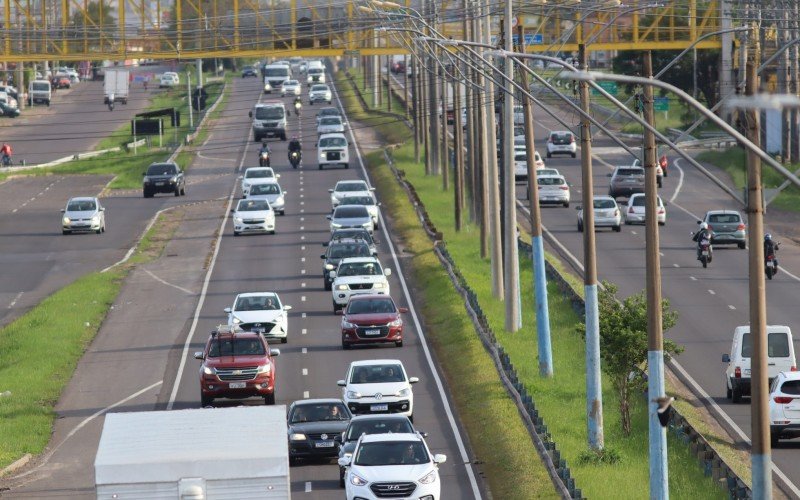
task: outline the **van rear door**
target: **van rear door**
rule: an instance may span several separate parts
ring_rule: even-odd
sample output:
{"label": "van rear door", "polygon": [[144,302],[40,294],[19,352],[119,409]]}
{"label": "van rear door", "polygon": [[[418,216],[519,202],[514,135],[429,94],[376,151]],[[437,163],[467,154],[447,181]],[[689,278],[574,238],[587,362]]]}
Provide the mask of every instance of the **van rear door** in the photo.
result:
{"label": "van rear door", "polygon": [[771,380],[778,375],[778,373],[785,371],[792,371],[796,366],[791,331],[786,327],[774,327],[768,326],[768,349],[767,353],[768,369],[768,376]]}

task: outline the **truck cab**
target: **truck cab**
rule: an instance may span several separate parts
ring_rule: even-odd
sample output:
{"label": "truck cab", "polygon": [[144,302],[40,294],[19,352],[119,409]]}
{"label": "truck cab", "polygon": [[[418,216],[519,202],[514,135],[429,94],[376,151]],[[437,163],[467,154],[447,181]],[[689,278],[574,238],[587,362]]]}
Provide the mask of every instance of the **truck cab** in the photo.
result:
{"label": "truck cab", "polygon": [[274,137],[279,138],[286,142],[287,115],[285,107],[283,103],[279,101],[271,101],[265,103],[256,105],[249,114],[252,119],[253,136],[255,142],[259,142],[262,138],[269,137]]}

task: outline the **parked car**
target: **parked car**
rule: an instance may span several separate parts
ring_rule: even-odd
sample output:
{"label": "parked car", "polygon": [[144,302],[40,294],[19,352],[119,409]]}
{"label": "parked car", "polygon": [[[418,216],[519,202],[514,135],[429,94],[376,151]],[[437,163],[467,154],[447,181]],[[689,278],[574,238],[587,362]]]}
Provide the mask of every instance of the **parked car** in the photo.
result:
{"label": "parked car", "polygon": [[346,306],[353,296],[367,294],[373,294],[390,295],[390,288],[387,277],[391,275],[391,268],[383,268],[377,257],[356,257],[352,258],[345,258],[341,260],[336,270],[328,273],[333,280],[332,287],[332,301],[334,313]]}
{"label": "parked car", "polygon": [[262,334],[267,340],[276,339],[285,344],[288,339],[288,313],[293,306],[283,304],[276,292],[250,292],[248,293],[241,293],[236,296],[231,307],[227,307],[223,310],[227,315],[227,324],[231,326],[236,325],[243,330]]}
{"label": "parked car", "polygon": [[403,347],[403,323],[402,314],[407,313],[409,309],[397,307],[390,295],[361,295],[353,297],[342,311],[341,334],[342,349],[348,349],[355,345],[365,345],[383,343],[394,343],[396,347]]}
{"label": "parked car", "polygon": [[242,399],[253,397],[262,397],[267,405],[275,405],[275,366],[274,357],[280,355],[280,349],[270,349],[262,334],[251,332],[245,332],[235,326],[231,327],[221,325],[210,334],[203,351],[195,352],[194,357],[202,361],[199,372],[201,395],[201,405],[206,408],[217,398]]}
{"label": "parked car", "polygon": [[640,167],[617,166],[612,174],[607,174],[611,179],[609,187],[609,196],[614,198],[623,197],[628,197],[635,193],[644,193],[644,169]]}
{"label": "parked car", "polygon": [[[623,209],[625,224],[628,225],[636,223],[645,223],[645,202],[646,200],[644,192],[631,195]],[[659,225],[663,226],[666,222],[666,210],[663,202],[659,196],[657,199],[657,220]]]}
{"label": "parked car", "polygon": [[186,196],[186,183],[184,174],[180,167],[177,163],[171,162],[165,163],[154,163],[149,166],[146,172],[143,173],[143,198],[151,198],[157,193],[174,193],[174,196]]}
{"label": "parked car", "polygon": [[[621,232],[621,215],[619,206],[614,198],[607,196],[594,196],[593,200],[594,228],[609,227],[617,232]],[[583,232],[584,228],[583,207],[579,205],[575,207],[578,211],[577,220],[577,227],[579,232]]]}
{"label": "parked car", "polygon": [[320,256],[323,261],[322,272],[325,291],[331,291],[333,280],[330,276],[330,272],[335,270],[342,259],[353,257],[368,257],[374,255],[366,241],[360,238],[337,238],[326,244],[326,252]]}
{"label": "parked car", "polygon": [[330,230],[332,232],[338,229],[349,228],[363,228],[372,233],[374,230],[374,223],[366,207],[362,205],[338,205],[334,210],[333,214],[326,216],[330,223]]}
{"label": "parked car", "polygon": [[769,396],[770,428],[771,443],[773,447],[778,446],[781,439],[797,437],[800,432],[800,372],[790,371],[779,373],[772,383]]}
{"label": "parked car", "polygon": [[711,241],[712,245],[727,244],[735,244],[741,249],[745,249],[747,243],[746,226],[743,218],[737,211],[731,210],[713,210],[706,212],[703,219],[697,223],[706,222],[711,232]]}
{"label": "parked car", "polygon": [[257,200],[241,199],[232,211],[233,225],[233,235],[236,236],[247,233],[262,233],[275,234],[276,227],[275,220],[275,213],[267,200]]}
{"label": "parked car", "polygon": [[350,410],[352,414],[398,413],[408,416],[413,423],[413,392],[411,386],[420,380],[416,377],[408,377],[402,361],[394,359],[370,359],[351,362],[345,378],[336,383],[342,388],[343,399]]}
{"label": "parked car", "polygon": [[254,182],[250,184],[248,195],[248,199],[255,200],[266,200],[274,211],[281,215],[285,215],[285,197],[287,192],[282,189],[276,178],[263,179],[263,182]]}
{"label": "parked car", "polygon": [[245,170],[244,174],[240,176],[242,196],[245,198],[248,196],[251,186],[256,183],[262,183],[268,180],[280,178],[280,174],[276,174],[272,168],[268,167],[250,167]]}
{"label": "parked car", "polygon": [[241,75],[242,78],[253,77],[259,78],[258,77],[258,73],[255,67],[251,65],[248,65],[243,67]]}
{"label": "parked car", "polygon": [[359,196],[372,195],[373,188],[369,187],[365,181],[361,180],[342,180],[337,182],[334,188],[329,190],[332,207],[334,210],[340,203],[342,198],[350,196]]}
{"label": "parked car", "polygon": [[[731,353],[722,355],[722,362],[727,364],[725,373],[726,383],[726,397],[734,403],[740,403],[743,396],[750,395],[751,385],[751,360],[753,353],[753,340],[749,325],[735,327],[732,343]],[[773,325],[767,325],[767,372],[770,385],[780,372],[793,372],[797,370],[795,354],[791,329],[787,326]]]}
{"label": "parked car", "polygon": [[570,201],[570,189],[568,184],[563,176],[559,175],[555,176],[537,176],[537,183],[539,191],[539,204],[560,204],[565,207],[569,207]]}
{"label": "parked car", "polygon": [[547,144],[547,158],[551,158],[554,154],[569,154],[572,158],[576,158],[577,147],[576,136],[570,131],[551,131],[548,137]]}
{"label": "parked car", "polygon": [[62,234],[66,235],[75,232],[94,232],[98,234],[104,233],[106,229],[105,214],[105,208],[100,203],[99,199],[95,197],[74,197],[68,201],[65,208],[61,210],[62,216]]}
{"label": "parked car", "polygon": [[289,452],[290,463],[302,459],[330,458],[339,456],[339,447],[343,434],[349,423],[352,415],[342,400],[338,399],[307,399],[293,402],[288,408],[287,413]]}

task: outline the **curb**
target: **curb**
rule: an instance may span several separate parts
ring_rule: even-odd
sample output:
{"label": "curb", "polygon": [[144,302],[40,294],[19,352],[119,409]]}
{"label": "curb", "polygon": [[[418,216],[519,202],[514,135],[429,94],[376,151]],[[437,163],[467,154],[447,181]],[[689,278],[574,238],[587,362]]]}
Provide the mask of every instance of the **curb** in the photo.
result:
{"label": "curb", "polygon": [[33,457],[31,453],[26,453],[26,454],[0,471],[0,478],[8,474],[12,473],[28,464]]}

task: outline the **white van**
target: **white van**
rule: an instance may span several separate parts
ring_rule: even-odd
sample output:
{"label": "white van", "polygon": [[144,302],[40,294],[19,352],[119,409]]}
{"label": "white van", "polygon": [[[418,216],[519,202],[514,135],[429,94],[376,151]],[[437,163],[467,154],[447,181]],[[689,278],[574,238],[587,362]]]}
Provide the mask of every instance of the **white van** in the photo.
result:
{"label": "white van", "polygon": [[[749,395],[751,387],[751,359],[753,351],[753,341],[749,325],[735,327],[731,355],[723,354],[722,362],[728,363],[726,371],[726,397],[734,403],[739,403],[743,395]],[[768,376],[770,384],[781,371],[796,371],[796,364],[792,333],[789,326],[767,325],[767,336]]]}
{"label": "white van", "polygon": [[43,103],[50,107],[52,92],[50,82],[46,80],[35,80],[29,83],[28,98],[28,104],[29,106],[35,103]]}

